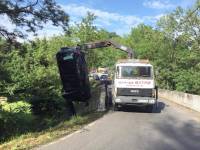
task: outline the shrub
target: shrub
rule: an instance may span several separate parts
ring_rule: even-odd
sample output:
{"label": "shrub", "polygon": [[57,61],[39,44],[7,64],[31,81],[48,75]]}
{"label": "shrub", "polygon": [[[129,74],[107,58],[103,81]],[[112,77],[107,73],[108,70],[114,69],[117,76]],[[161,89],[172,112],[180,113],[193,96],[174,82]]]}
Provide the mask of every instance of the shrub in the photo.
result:
{"label": "shrub", "polygon": [[1,108],[4,112],[5,111],[13,113],[20,113],[31,114],[31,105],[29,103],[22,101],[16,101],[18,102],[9,103],[5,102],[1,104]]}
{"label": "shrub", "polygon": [[35,117],[32,115],[31,110],[31,105],[28,103],[23,101],[19,101],[17,102],[9,103],[5,102],[1,104],[0,105],[0,141],[4,140],[4,139],[13,135],[19,134],[27,131],[30,130],[33,125],[33,124]]}
{"label": "shrub", "polygon": [[62,113],[65,111],[65,104],[64,100],[60,99],[53,99],[46,97],[48,98],[42,98],[36,97],[31,100],[31,101],[33,113],[36,115],[44,116],[46,115],[50,116],[54,116]]}

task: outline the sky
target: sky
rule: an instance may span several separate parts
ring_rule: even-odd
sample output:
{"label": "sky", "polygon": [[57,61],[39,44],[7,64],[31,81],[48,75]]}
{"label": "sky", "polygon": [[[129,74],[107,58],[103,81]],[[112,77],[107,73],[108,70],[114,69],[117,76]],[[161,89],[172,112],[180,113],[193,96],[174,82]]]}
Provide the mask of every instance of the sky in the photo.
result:
{"label": "sky", "polygon": [[[196,0],[55,0],[65,11],[70,17],[70,24],[73,24],[75,22],[80,22],[82,17],[86,16],[88,11],[93,13],[98,17],[94,23],[98,28],[104,28],[111,32],[115,32],[120,35],[125,35],[129,33],[131,29],[137,26],[138,24],[143,23],[148,25],[155,26],[158,19],[164,15],[173,11],[176,7],[181,6],[182,8],[186,8],[190,7],[194,4]],[[47,24],[44,29],[38,32],[38,36],[41,37],[45,36],[48,37],[55,35],[62,34],[62,29],[57,27],[52,26],[49,24]],[[8,19],[4,16],[0,16],[1,21],[0,24],[6,24],[9,29],[11,30],[15,28],[14,26],[10,24]],[[30,34],[29,38],[33,38]]]}

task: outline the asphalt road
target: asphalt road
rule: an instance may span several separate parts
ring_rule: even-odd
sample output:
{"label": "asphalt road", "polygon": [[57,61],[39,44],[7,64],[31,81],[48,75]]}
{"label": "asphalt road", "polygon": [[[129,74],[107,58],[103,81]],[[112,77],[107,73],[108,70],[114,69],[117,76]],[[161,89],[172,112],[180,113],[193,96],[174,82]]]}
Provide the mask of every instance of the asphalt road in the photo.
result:
{"label": "asphalt road", "polygon": [[166,101],[159,101],[159,108],[152,113],[147,113],[140,109],[136,109],[132,107],[125,108],[121,111],[115,112],[111,111],[103,117],[91,124],[85,127],[81,130],[75,133],[60,139],[54,142],[40,147],[39,150],[200,150],[200,113],[195,112],[173,103]]}

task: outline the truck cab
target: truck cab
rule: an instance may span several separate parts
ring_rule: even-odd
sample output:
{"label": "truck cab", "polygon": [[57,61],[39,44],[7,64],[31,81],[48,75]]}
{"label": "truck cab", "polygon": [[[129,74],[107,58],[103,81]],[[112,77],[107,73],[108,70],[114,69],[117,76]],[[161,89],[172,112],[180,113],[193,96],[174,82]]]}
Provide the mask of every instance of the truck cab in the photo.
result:
{"label": "truck cab", "polygon": [[114,80],[113,89],[113,97],[114,109],[118,109],[119,106],[126,105],[131,105],[144,106],[150,111],[152,111],[153,107],[153,105],[157,103],[156,96],[157,98],[156,93],[154,75],[153,67],[149,62],[148,60],[128,59],[124,60],[120,60],[116,63],[115,70]]}

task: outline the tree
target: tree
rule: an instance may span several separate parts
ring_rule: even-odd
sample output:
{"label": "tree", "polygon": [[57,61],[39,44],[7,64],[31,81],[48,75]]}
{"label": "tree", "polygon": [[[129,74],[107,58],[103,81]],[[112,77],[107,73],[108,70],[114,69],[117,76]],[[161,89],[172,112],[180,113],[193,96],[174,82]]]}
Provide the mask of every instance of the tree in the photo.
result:
{"label": "tree", "polygon": [[196,86],[197,82],[199,85],[199,80],[195,79],[199,74],[200,70],[199,65],[200,59],[200,50],[199,46],[200,42],[200,17],[199,15],[200,1],[198,0],[194,6],[189,9],[184,10],[183,8],[179,7],[171,13],[161,18],[158,22],[158,26],[165,36],[166,37],[165,52],[167,52],[166,57],[168,56],[168,59],[166,59],[165,64],[169,71],[163,71],[161,76],[166,75],[164,79],[168,78],[167,81],[171,80],[171,86],[173,82],[172,90],[178,90],[186,92],[198,94],[200,90],[198,86]]}
{"label": "tree", "polygon": [[8,0],[4,0],[0,1],[0,16],[6,16],[17,28],[12,31],[10,31],[3,26],[0,26],[0,35],[5,38],[10,42],[12,42],[16,37],[20,37],[23,38],[27,35],[18,28],[23,28],[28,32],[32,32],[35,34],[38,29],[42,29],[44,25],[45,24],[49,22],[56,26],[62,26],[64,30],[66,30],[68,25],[69,17],[54,0],[31,0],[33,1],[27,0],[14,0],[16,1]]}
{"label": "tree", "polygon": [[97,28],[94,24],[94,22],[96,18],[96,17],[93,13],[89,12],[88,12],[86,16],[83,18],[82,19],[80,23],[76,23],[76,25],[71,27],[70,28],[69,32],[70,32],[72,37],[75,37],[76,42],[80,44],[81,44],[97,40],[98,38],[98,32]]}
{"label": "tree", "polygon": [[132,29],[130,34],[126,37],[125,38],[127,45],[129,45],[134,51],[135,57],[141,59],[146,59],[155,60],[159,57],[161,57],[157,55],[159,54],[158,51],[160,51],[163,45],[164,36],[163,33],[155,29],[154,30],[151,26],[143,25],[145,24],[141,24],[134,28]]}

